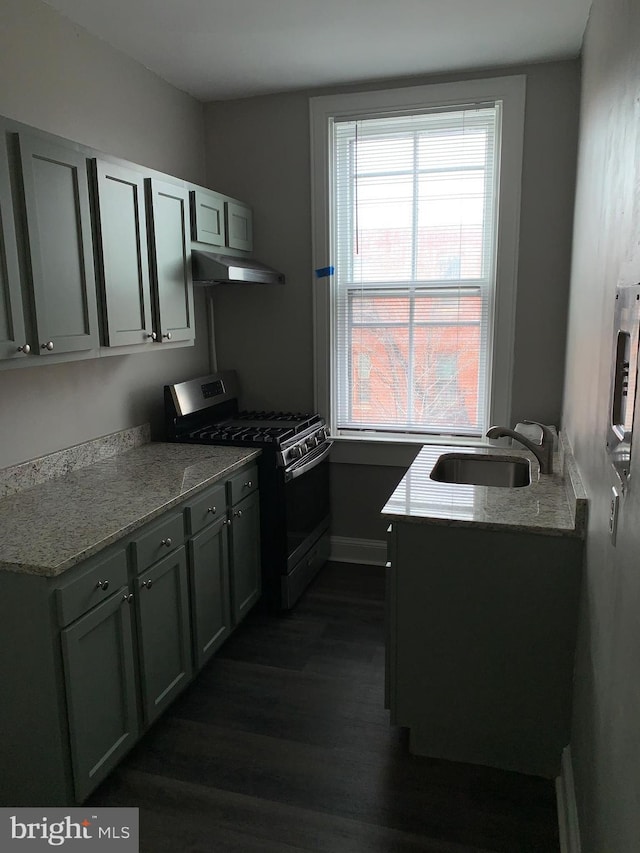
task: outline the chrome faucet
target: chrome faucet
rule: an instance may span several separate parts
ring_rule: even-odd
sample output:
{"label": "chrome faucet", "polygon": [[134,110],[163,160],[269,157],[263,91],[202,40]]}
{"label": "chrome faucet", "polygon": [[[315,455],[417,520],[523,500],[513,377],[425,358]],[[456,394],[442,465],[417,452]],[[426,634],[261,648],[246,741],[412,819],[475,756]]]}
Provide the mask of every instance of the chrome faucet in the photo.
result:
{"label": "chrome faucet", "polygon": [[553,474],[553,456],[554,434],[549,426],[537,422],[529,421],[524,421],[525,424],[534,424],[542,428],[542,439],[540,444],[536,444],[520,433],[505,427],[497,426],[490,427],[486,434],[487,438],[495,439],[503,437],[510,437],[516,440],[523,445],[535,455],[539,462],[540,468],[540,473],[547,474]]}

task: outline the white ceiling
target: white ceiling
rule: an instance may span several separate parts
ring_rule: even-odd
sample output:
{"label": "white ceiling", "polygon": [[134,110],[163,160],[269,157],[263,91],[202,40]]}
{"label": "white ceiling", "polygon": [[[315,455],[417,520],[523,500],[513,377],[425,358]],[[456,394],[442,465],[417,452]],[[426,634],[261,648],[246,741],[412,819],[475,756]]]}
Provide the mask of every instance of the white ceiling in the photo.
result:
{"label": "white ceiling", "polygon": [[203,101],[240,97],[365,80],[568,58],[579,54],[591,0],[45,0],[50,6],[178,87]]}

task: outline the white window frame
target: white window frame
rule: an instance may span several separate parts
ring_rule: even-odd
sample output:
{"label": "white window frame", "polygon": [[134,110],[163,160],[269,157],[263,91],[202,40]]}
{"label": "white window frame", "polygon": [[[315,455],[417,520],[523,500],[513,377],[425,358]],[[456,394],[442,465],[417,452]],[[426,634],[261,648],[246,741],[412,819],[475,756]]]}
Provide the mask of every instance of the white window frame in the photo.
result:
{"label": "white window frame", "polygon": [[[330,217],[333,204],[331,178],[333,156],[330,133],[331,120],[363,119],[440,107],[456,107],[499,101],[502,109],[502,129],[499,150],[498,218],[496,242],[496,284],[492,330],[489,340],[490,359],[488,423],[508,424],[510,419],[514,352],[520,209],[526,78],[522,75],[314,97],[310,99],[312,235],[313,270],[322,270],[331,265],[333,254]],[[333,297],[330,276],[314,276],[313,287],[315,407],[334,429],[336,410],[332,378],[334,343],[332,336]],[[443,436],[405,436],[393,438],[381,434],[369,435],[343,437],[345,442],[372,441],[413,443],[442,442]]]}

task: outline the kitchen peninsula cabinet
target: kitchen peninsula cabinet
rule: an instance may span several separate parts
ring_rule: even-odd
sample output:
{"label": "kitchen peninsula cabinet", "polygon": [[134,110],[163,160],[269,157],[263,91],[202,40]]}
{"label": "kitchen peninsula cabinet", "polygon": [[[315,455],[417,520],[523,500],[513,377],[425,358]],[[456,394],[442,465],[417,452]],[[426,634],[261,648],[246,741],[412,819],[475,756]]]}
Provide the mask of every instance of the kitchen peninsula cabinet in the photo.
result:
{"label": "kitchen peninsula cabinet", "polygon": [[96,244],[104,345],[111,347],[127,345],[150,345],[155,337],[152,327],[151,298],[147,244],[144,175],[143,171],[115,164],[95,157],[91,162],[94,191],[94,239]]}
{"label": "kitchen peninsula cabinet", "polygon": [[[16,568],[0,572],[0,674],[4,694],[0,706],[0,804],[5,805],[70,805],[86,798],[181,691],[237,625],[231,617],[235,576],[253,580],[251,593],[242,585],[241,619],[260,594],[252,543],[259,547],[258,493],[255,462],[256,450],[179,445],[145,445],[119,457],[97,463],[95,488],[88,468],[4,500],[0,518],[0,560]],[[83,557],[102,517],[113,531],[102,549]],[[157,501],[168,509],[127,533],[127,521]],[[147,485],[134,491],[151,464],[158,464],[155,497],[147,497]],[[79,555],[69,568],[57,570],[59,552],[70,538],[75,540],[70,553]],[[45,531],[43,541],[35,535],[33,548],[19,545],[30,528]],[[65,506],[59,517],[72,513],[66,530],[54,517],[57,504]],[[231,542],[230,528],[240,521],[243,532]],[[12,540],[23,557],[8,557]],[[122,506],[124,495],[130,494],[131,509]],[[193,487],[214,480],[193,494]],[[234,501],[245,490],[250,494]]]}
{"label": "kitchen peninsula cabinet", "polygon": [[393,724],[409,728],[409,748],[413,754],[482,765],[551,778],[559,774],[562,750],[569,741],[572,681],[580,589],[586,498],[578,478],[573,478],[569,454],[565,455],[564,474],[539,475],[534,455],[485,446],[460,449],[467,455],[499,457],[500,453],[532,460],[532,483],[520,488],[444,483],[431,479],[430,475],[440,455],[451,452],[451,447],[428,446],[422,449],[382,511],[389,523],[386,586],[386,702]]}
{"label": "kitchen peninsula cabinet", "polygon": [[151,272],[153,288],[153,324],[157,342],[194,342],[195,336],[193,284],[191,274],[189,227],[189,197],[187,188],[153,178],[146,178],[148,210],[147,208]]}
{"label": "kitchen peninsula cabinet", "polygon": [[22,181],[21,211],[23,215],[23,251],[26,261],[25,277],[29,282],[33,313],[30,317],[32,328],[28,341],[32,355],[48,356],[52,354],[97,350],[99,343],[98,320],[86,156],[71,143],[54,142],[46,137],[21,132],[11,135],[11,141],[17,147]]}

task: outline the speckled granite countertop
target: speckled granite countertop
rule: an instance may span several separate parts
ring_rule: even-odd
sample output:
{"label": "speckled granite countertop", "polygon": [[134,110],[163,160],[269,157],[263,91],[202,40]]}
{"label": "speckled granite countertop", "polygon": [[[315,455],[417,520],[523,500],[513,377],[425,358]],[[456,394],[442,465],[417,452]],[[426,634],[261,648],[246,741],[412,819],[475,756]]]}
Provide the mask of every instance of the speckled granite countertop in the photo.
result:
{"label": "speckled granite countertop", "polygon": [[128,534],[207,486],[232,474],[235,470],[259,455],[260,451],[254,449],[161,443],[149,443],[12,495],[0,500],[0,569],[50,576],[56,576]]}
{"label": "speckled granite countertop", "polygon": [[[498,530],[518,530],[550,535],[585,536],[587,499],[569,448],[561,441],[560,452],[554,455],[554,475],[540,475],[537,459],[531,452],[514,448],[501,448],[489,445],[460,447],[433,445],[425,445],[381,512],[385,518],[412,522],[455,526],[470,525]],[[431,479],[430,474],[440,455],[454,452],[470,453],[476,455],[498,455],[530,459],[532,484],[524,487],[510,488],[441,483]]]}

